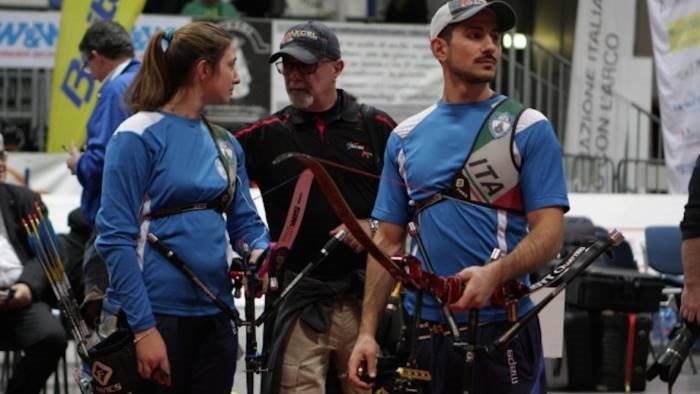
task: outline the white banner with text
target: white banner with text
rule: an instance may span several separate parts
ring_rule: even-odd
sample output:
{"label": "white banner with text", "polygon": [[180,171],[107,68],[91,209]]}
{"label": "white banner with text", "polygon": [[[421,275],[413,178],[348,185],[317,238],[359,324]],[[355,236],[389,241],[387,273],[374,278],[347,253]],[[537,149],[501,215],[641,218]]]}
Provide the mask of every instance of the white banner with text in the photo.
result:
{"label": "white banner with text", "polygon": [[687,193],[689,180],[697,157],[700,153],[700,3],[696,0],[648,0],[648,4],[656,68],[656,75],[662,124],[665,160],[668,173],[669,189],[670,193]]}
{"label": "white banner with text", "polygon": [[[41,12],[13,11],[5,10],[0,12],[0,66],[4,68],[12,67],[23,68],[53,68],[58,38],[61,14],[57,12]],[[170,28],[177,28],[191,21],[190,17],[164,15],[142,15],[138,17],[132,30],[132,38],[137,56],[141,57],[152,34],[159,30]]]}
{"label": "white banner with text", "polygon": [[[635,31],[634,14],[636,0],[598,0],[594,1],[579,1],[577,15],[566,130],[564,140],[564,153],[571,155],[581,155],[595,157],[614,163],[624,159],[648,159],[649,121],[644,112],[649,112],[652,92],[652,59],[633,57]],[[601,190],[587,190],[591,192],[601,192],[605,186],[613,183],[610,173],[602,165],[595,184],[600,185]]]}

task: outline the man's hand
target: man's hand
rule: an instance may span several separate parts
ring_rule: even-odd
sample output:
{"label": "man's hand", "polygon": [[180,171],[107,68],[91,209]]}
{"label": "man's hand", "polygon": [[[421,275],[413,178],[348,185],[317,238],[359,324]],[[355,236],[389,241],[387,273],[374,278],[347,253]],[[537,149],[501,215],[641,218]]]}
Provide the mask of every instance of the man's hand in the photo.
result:
{"label": "man's hand", "polygon": [[[684,279],[684,285],[681,298],[681,303],[680,314],[686,321],[700,323],[700,267],[697,263],[700,256],[700,237],[683,239],[681,245],[682,260]],[[696,167],[693,177],[697,176],[698,167]],[[691,195],[690,199],[694,198]]]}
{"label": "man's hand", "polygon": [[690,284],[686,282],[683,289],[681,300],[680,315],[686,320],[690,322],[700,323],[700,285]]}
{"label": "man's hand", "polygon": [[559,207],[547,207],[527,212],[527,220],[530,231],[508,255],[495,261],[490,262],[483,266],[474,266],[463,269],[456,275],[466,284],[460,299],[449,307],[454,310],[459,312],[475,308],[483,308],[487,303],[498,285],[508,280],[513,279],[534,271],[555,256],[561,245],[563,234],[563,209]]}
{"label": "man's hand", "polygon": [[376,369],[377,365],[377,355],[379,347],[375,339],[372,335],[364,334],[360,334],[358,337],[348,362],[347,371],[347,375],[350,382],[357,387],[366,390],[371,389],[372,385],[360,379],[358,375],[358,368],[366,361],[367,372],[370,378],[376,378],[377,373]]}
{"label": "man's hand", "polygon": [[149,329],[135,333],[135,340],[138,365],[138,371],[141,377],[146,380],[150,380],[164,386],[170,386],[171,382],[170,373],[170,367],[165,344],[159,332],[154,326]]}
{"label": "man's hand", "polygon": [[461,312],[475,308],[480,309],[485,306],[500,282],[500,278],[495,269],[497,262],[492,262],[485,266],[471,266],[460,271],[457,275],[465,284],[461,297],[454,303],[450,305],[451,309],[457,312]]}
{"label": "man's hand", "polygon": [[[340,225],[330,231],[329,234],[334,237],[335,235],[342,230],[346,232],[346,236],[343,238],[342,242],[356,253],[360,253],[364,251],[364,247],[360,244],[344,224],[340,224]],[[372,238],[370,227],[368,221],[360,219],[358,223],[368,237]]]}
{"label": "man's hand", "polygon": [[23,283],[17,283],[11,286],[11,288],[13,291],[13,296],[0,304],[0,310],[4,310],[7,311],[12,310],[16,310],[24,308],[31,304],[33,298],[32,293],[30,288],[27,284]]}
{"label": "man's hand", "polygon": [[66,161],[66,164],[70,171],[72,175],[75,175],[77,167],[77,164],[80,159],[82,154],[73,141],[70,146],[67,150],[70,156]]}

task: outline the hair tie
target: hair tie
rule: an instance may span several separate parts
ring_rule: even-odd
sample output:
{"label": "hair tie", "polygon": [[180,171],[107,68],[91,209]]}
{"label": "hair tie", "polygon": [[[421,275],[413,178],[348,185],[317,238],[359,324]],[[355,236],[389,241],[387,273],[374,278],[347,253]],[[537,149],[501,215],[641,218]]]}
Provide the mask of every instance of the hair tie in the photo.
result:
{"label": "hair tie", "polygon": [[169,46],[172,41],[175,30],[172,28],[168,28],[165,30],[165,34],[161,41],[161,45],[164,53],[167,50]]}

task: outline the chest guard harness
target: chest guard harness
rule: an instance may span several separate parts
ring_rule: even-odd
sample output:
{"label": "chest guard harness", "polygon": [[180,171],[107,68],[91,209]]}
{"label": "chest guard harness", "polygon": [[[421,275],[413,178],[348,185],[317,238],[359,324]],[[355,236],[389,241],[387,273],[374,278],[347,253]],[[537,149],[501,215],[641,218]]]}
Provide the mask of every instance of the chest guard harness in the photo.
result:
{"label": "chest guard harness", "polygon": [[519,181],[520,166],[516,161],[513,153],[515,132],[518,121],[525,108],[522,104],[515,100],[506,98],[495,106],[485,119],[477,135],[474,143],[463,164],[454,176],[450,188],[415,203],[415,214],[447,197],[470,203],[506,211],[523,216],[524,212],[521,189]]}
{"label": "chest guard harness", "polygon": [[212,209],[219,213],[223,213],[230,203],[235,192],[237,160],[233,147],[230,146],[229,133],[224,129],[217,126],[213,126],[205,119],[205,123],[210,132],[219,157],[220,162],[226,175],[228,188],[211,201],[203,202],[195,202],[174,207],[164,208],[153,211],[146,216],[150,219],[160,218],[181,213],[208,209]]}

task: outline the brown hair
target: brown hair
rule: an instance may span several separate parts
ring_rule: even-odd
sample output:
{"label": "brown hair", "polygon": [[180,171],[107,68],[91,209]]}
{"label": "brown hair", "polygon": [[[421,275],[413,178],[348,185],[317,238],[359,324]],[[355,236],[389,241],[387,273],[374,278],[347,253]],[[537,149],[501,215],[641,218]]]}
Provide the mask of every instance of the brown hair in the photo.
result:
{"label": "brown hair", "polygon": [[150,40],[144,55],[142,66],[127,94],[129,104],[134,112],[146,110],[151,111],[161,107],[182,87],[190,83],[192,69],[199,60],[204,59],[215,68],[233,39],[222,27],[210,22],[192,22],[172,32],[162,31],[157,32]]}
{"label": "brown hair", "polygon": [[437,37],[443,39],[449,43],[451,42],[452,37],[456,24],[449,24],[439,33]]}

